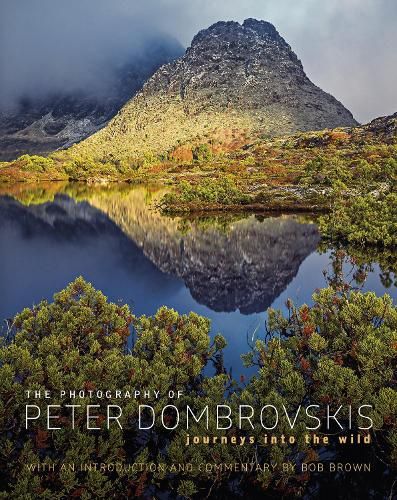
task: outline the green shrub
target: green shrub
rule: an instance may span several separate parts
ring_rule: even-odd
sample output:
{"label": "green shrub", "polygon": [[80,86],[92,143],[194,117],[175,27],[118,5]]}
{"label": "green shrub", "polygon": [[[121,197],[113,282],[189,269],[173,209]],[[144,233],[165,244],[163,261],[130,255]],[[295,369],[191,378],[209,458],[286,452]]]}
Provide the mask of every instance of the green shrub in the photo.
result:
{"label": "green shrub", "polygon": [[[185,497],[245,495],[254,499],[262,495],[298,497],[314,488],[324,494],[329,490],[329,482],[299,472],[269,471],[230,472],[217,470],[175,474],[168,468],[166,472],[123,468],[119,470],[61,470],[60,465],[73,463],[164,464],[236,463],[305,462],[319,460],[318,449],[305,443],[304,419],[293,429],[298,441],[292,445],[265,445],[262,427],[238,429],[235,422],[230,430],[214,433],[223,436],[254,436],[258,445],[226,446],[221,444],[186,446],[186,421],[184,417],[178,430],[165,430],[157,421],[150,431],[138,434],[136,421],[138,405],[148,403],[147,399],[107,399],[105,404],[117,404],[123,407],[123,430],[116,426],[107,429],[102,407],[97,410],[99,430],[87,430],[85,418],[77,418],[74,430],[64,411],[59,421],[62,430],[48,432],[45,420],[37,420],[26,430],[24,423],[25,390],[47,390],[53,394],[50,404],[77,404],[69,395],[60,396],[60,389],[75,390],[159,390],[159,398],[150,401],[157,413],[168,403],[181,409],[188,404],[193,408],[208,405],[210,409],[209,431],[203,421],[188,428],[192,435],[213,435],[215,428],[214,411],[217,404],[228,404],[235,415],[240,404],[260,408],[265,404],[284,405],[292,415],[300,404],[358,405],[363,403],[372,405],[374,445],[360,449],[360,461],[378,454],[390,472],[379,484],[378,491],[385,491],[397,467],[397,433],[396,428],[397,310],[388,296],[378,297],[373,293],[353,292],[345,287],[320,289],[313,297],[314,306],[296,307],[288,301],[288,315],[269,310],[267,337],[257,341],[252,351],[244,357],[246,364],[259,367],[252,380],[240,385],[224,374],[221,367],[214,375],[204,375],[203,370],[212,359],[219,366],[225,341],[219,334],[210,343],[210,321],[196,314],[182,315],[163,306],[153,317],[134,317],[128,307],[109,303],[103,294],[79,277],[49,303],[45,301],[31,309],[24,309],[14,320],[14,336],[0,348],[0,478],[1,498],[114,498],[158,496],[161,492],[175,492]],[[382,472],[348,477],[343,484],[343,473],[338,475],[339,497],[348,483],[350,495],[359,498],[365,490],[363,483],[382,477]],[[30,471],[25,464],[55,463],[57,470]],[[104,404],[100,397],[78,399],[82,412],[89,404]],[[280,420],[277,435],[291,433],[284,415]],[[169,400],[168,390],[183,391],[182,398]],[[331,446],[328,450],[336,458],[346,449]],[[48,401],[42,398],[33,400],[44,411]],[[136,339],[134,345],[127,344],[133,326]],[[349,415],[341,411],[340,419],[346,424]]]}
{"label": "green shrub", "polygon": [[[160,390],[158,399],[149,402],[158,410],[166,404],[193,405],[196,398],[208,396],[211,401],[222,400],[225,387],[225,377],[221,375],[212,377],[208,386],[201,370],[225,343],[219,335],[211,345],[209,334],[210,321],[195,314],[181,315],[163,306],[153,317],[134,318],[128,307],[109,303],[104,295],[79,277],[64,290],[56,294],[53,303],[43,302],[31,309],[25,309],[14,319],[15,337],[0,348],[0,446],[0,488],[14,498],[100,498],[111,495],[116,498],[123,498],[128,490],[131,496],[138,495],[151,483],[162,481],[159,477],[132,470],[110,471],[60,471],[61,463],[121,463],[163,461],[163,451],[176,436],[175,432],[165,430],[157,421],[154,430],[144,439],[138,435],[137,425],[138,405],[148,403],[143,398],[119,400],[114,398],[115,390]],[[80,404],[74,430],[65,408],[59,421],[62,429],[55,432],[47,431],[46,419],[36,421],[26,430],[24,423],[24,405],[33,402],[39,406],[44,416],[47,404]],[[97,413],[100,417],[95,424],[101,427],[101,431],[87,430],[84,415],[88,404],[119,404],[123,409],[123,431],[117,425],[106,430],[103,406]],[[111,390],[114,397],[104,400],[98,397],[75,400],[68,395],[60,396],[61,389],[72,390]],[[26,400],[25,390],[50,390],[53,395],[50,401],[44,399]],[[26,464],[54,462],[58,471],[54,474],[45,470],[33,472],[27,469]],[[169,390],[183,390],[184,396],[179,400],[168,399]],[[129,351],[128,344],[132,325],[136,334],[136,342]],[[192,491],[186,484],[182,491]]]}
{"label": "green shrub", "polygon": [[350,170],[345,167],[345,165],[341,159],[337,157],[329,158],[325,158],[320,156],[312,160],[308,161],[304,167],[304,171],[300,179],[301,184],[311,185],[330,186],[337,180],[346,184],[350,181],[352,174]]}
{"label": "green shrub", "polygon": [[194,148],[192,152],[193,154],[193,159],[197,161],[209,161],[212,157],[212,151],[209,145],[205,143],[203,143]]}
{"label": "green shrub", "polygon": [[54,165],[54,161],[50,158],[48,158],[36,155],[30,155],[26,154],[21,156],[16,160],[19,162],[23,162],[22,170],[28,171],[34,173],[44,173],[51,169]]}
{"label": "green shrub", "polygon": [[320,218],[320,230],[324,236],[332,241],[342,241],[358,245],[375,245],[381,247],[397,247],[397,194],[392,193],[377,197],[370,195],[356,197],[347,203],[336,202],[330,214]]}
{"label": "green shrub", "polygon": [[119,169],[123,171],[123,165],[117,165],[112,162],[106,161],[100,162],[95,160],[91,157],[81,156],[77,156],[64,163],[63,168],[64,172],[73,180],[84,180],[93,176],[116,176],[120,173]]}
{"label": "green shrub", "polygon": [[343,156],[324,157],[320,156],[307,162],[299,179],[299,182],[304,185],[333,186],[335,182],[341,182],[345,185],[352,188],[358,188],[363,193],[367,192],[375,188],[380,183],[388,183],[391,190],[396,186],[397,176],[397,159],[393,156],[389,156],[384,158],[376,156],[376,160],[369,161],[357,152],[355,154]]}
{"label": "green shrub", "polygon": [[184,181],[179,184],[176,193],[169,193],[164,196],[161,203],[164,210],[169,210],[180,204],[203,205],[209,204],[230,205],[243,205],[251,202],[251,197],[240,190],[233,176],[226,176],[220,179],[203,179],[197,184],[192,184]]}
{"label": "green shrub", "polygon": [[[258,340],[253,351],[244,357],[247,366],[257,366],[259,370],[246,389],[246,400],[255,406],[261,399],[276,405],[282,402],[288,408],[295,408],[304,401],[304,405],[325,403],[333,407],[367,404],[372,406],[369,416],[373,419],[374,425],[370,432],[374,441],[373,448],[359,449],[360,460],[379,454],[392,470],[397,470],[397,311],[390,296],[377,297],[373,292],[354,291],[340,282],[338,287],[330,287],[317,291],[313,296],[314,305],[297,307],[288,300],[288,313],[284,315],[279,311],[269,310],[266,339]],[[345,407],[341,412],[341,418],[346,421],[350,418]],[[359,482],[366,480],[361,474]],[[302,450],[296,449],[297,456]],[[360,491],[360,484],[355,487]]]}

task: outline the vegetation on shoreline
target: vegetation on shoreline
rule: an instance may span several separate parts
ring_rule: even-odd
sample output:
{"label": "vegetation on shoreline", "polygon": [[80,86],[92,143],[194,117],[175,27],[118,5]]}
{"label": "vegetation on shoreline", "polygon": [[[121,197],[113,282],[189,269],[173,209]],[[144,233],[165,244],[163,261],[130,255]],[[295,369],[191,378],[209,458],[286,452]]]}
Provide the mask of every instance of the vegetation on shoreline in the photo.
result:
{"label": "vegetation on shoreline", "polygon": [[116,182],[121,182],[125,180],[132,181],[136,176],[136,168],[127,167],[123,162],[94,161],[91,157],[85,155],[76,157],[71,156],[65,151],[60,152],[56,152],[47,157],[35,155],[24,155],[12,162],[4,163],[0,170],[0,185],[5,183],[26,182],[61,181],[75,181],[93,183]]}
{"label": "vegetation on shoreline", "polygon": [[[176,214],[180,213],[226,209],[264,210],[271,211],[277,210],[286,211],[290,210],[325,211],[326,215],[320,218],[320,230],[323,237],[334,242],[342,242],[359,246],[397,247],[397,199],[396,195],[397,177],[397,148],[391,149],[393,156],[379,159],[373,163],[363,160],[350,162],[343,162],[338,159],[324,160],[323,156],[309,161],[304,167],[296,185],[267,187],[254,191],[241,176],[230,176],[226,178],[208,179],[194,183],[181,183],[174,192],[165,195],[159,205],[164,213]],[[224,188],[227,182],[230,194]]]}
{"label": "vegetation on shoreline", "polygon": [[148,153],[139,159],[122,159],[108,158],[102,161],[95,161],[81,151],[77,157],[74,150],[56,152],[47,158],[25,155],[10,164],[0,167],[0,182],[50,180],[77,180],[91,183],[132,182],[136,183],[149,181],[170,185],[172,191],[164,196],[159,205],[163,213],[172,214],[219,211],[309,211],[327,212],[320,223],[323,236],[335,242],[342,241],[357,245],[396,246],[395,226],[397,171],[396,115],[376,120],[365,126],[304,133],[275,139],[263,138],[229,151],[216,151],[210,141],[177,146],[190,149],[189,160],[181,160],[171,151],[155,156]]}
{"label": "vegetation on shoreline", "polygon": [[397,194],[393,192],[379,197],[375,197],[371,195],[359,196],[352,199],[350,203],[345,204],[335,205],[330,213],[320,219],[319,224],[320,231],[323,236],[332,241],[341,241],[350,244],[361,246],[372,245],[380,248],[384,247],[397,248]]}
{"label": "vegetation on shoreline", "polygon": [[253,212],[323,212],[329,210],[329,196],[319,195],[318,190],[311,188],[302,188],[298,186],[269,186],[256,193],[250,193],[246,183],[236,176],[230,175],[225,177],[215,178],[206,178],[195,184],[183,181],[178,185],[176,189],[164,195],[157,206],[164,214],[176,215],[180,214],[206,212],[210,213],[219,211],[237,212],[243,210]]}
{"label": "vegetation on shoreline", "polygon": [[[230,207],[234,206],[241,207],[250,203],[251,197],[247,194],[243,193],[237,184],[236,179],[231,176],[227,176],[214,180],[206,177],[200,184],[193,185],[183,180],[179,185],[177,193],[173,191],[164,195],[161,201],[161,207],[164,212],[171,211],[175,213],[178,212],[191,211],[189,207],[206,207],[210,206],[217,207]],[[174,211],[171,207],[175,207]]]}
{"label": "vegetation on shoreline", "polygon": [[364,126],[298,133],[290,136],[272,138],[264,136],[258,138],[254,136],[250,144],[248,137],[227,149],[219,150],[211,137],[204,136],[186,144],[178,144],[177,148],[188,151],[189,155],[176,155],[174,150],[164,151],[160,154],[144,153],[138,158],[111,157],[96,159],[81,147],[52,153],[48,158],[24,155],[12,162],[0,165],[0,182],[34,180],[28,173],[36,176],[35,180],[48,180],[55,170],[59,176],[73,180],[106,180],[115,181],[148,178],[177,183],[185,180],[198,181],[204,176],[217,178],[227,175],[234,175],[250,183],[254,191],[264,185],[312,184],[331,187],[335,180],[344,182],[351,180],[354,186],[373,180],[379,182],[388,177],[390,168],[395,170],[395,165],[387,166],[388,161],[396,160],[396,115],[380,118]]}
{"label": "vegetation on shoreline", "polygon": [[[318,483],[315,473],[255,470],[245,473],[214,469],[200,472],[196,466],[201,463],[253,462],[257,463],[291,461],[300,463],[321,461],[319,448],[304,442],[305,424],[313,424],[302,415],[292,432],[284,415],[280,417],[276,433],[296,436],[295,444],[264,444],[262,429],[255,418],[255,428],[238,428],[235,421],[230,430],[215,432],[220,436],[254,437],[258,445],[186,445],[186,424],[183,409],[188,404],[198,412],[207,404],[210,408],[209,431],[203,420],[190,426],[189,435],[212,435],[215,428],[214,411],[217,404],[228,404],[234,414],[243,403],[260,409],[264,404],[283,405],[293,415],[300,404],[344,405],[338,419],[346,426],[348,421],[347,405],[372,404],[373,408],[368,414],[373,420],[372,445],[358,448],[330,445],[327,449],[338,459],[359,453],[360,461],[381,459],[384,467],[376,467],[368,480],[373,482],[375,475],[386,493],[392,487],[385,471],[397,469],[397,396],[396,377],[397,355],[397,310],[389,297],[354,291],[336,279],[330,287],[315,292],[312,306],[295,307],[289,300],[287,314],[270,310],[266,334],[258,340],[244,359],[246,364],[258,366],[258,373],[250,380],[233,381],[222,369],[222,350],[226,343],[219,334],[210,342],[208,320],[193,313],[182,315],[162,306],[153,317],[134,317],[126,306],[109,303],[104,295],[80,278],[54,297],[54,303],[43,302],[17,315],[0,350],[1,433],[0,470],[1,496],[48,498],[62,497],[99,498],[110,493],[138,497],[166,490],[185,498],[200,498],[204,495],[257,494],[300,496],[313,484],[330,491],[327,481]],[[88,404],[97,404],[95,424],[102,430],[86,430],[84,418],[76,417],[75,430],[63,404],[77,404],[67,396],[60,396],[60,389],[109,390],[127,390],[132,388],[143,390],[160,390],[160,398],[148,401],[140,399],[106,400],[106,404],[120,405],[123,410],[123,430],[116,426],[107,429],[104,402],[97,397],[80,399],[77,412],[84,412]],[[33,420],[29,430],[25,428],[21,408],[26,404],[25,391],[49,389],[54,396],[49,403],[61,405],[60,431],[48,432],[45,420]],[[166,404],[174,404],[181,412],[181,423],[173,430],[168,430],[157,420],[150,432],[137,432],[138,404],[152,404],[157,415]],[[120,470],[62,471],[54,473],[50,470],[28,471],[24,463],[56,464],[80,462],[118,463],[124,466]],[[366,488],[365,475],[355,479],[342,475],[334,488],[343,490],[345,478],[349,483],[349,490],[357,495]],[[164,463],[165,471],[127,468],[130,463]],[[193,470],[174,475],[170,466],[176,463],[192,463]],[[183,397],[170,400],[167,396],[169,390],[182,390]],[[205,375],[203,370],[211,361],[215,368],[215,375]],[[171,412],[166,419],[168,428],[175,427],[175,413]],[[45,416],[47,399],[34,400]],[[136,342],[129,348],[128,340],[133,325]],[[317,416],[324,419],[323,405]]]}

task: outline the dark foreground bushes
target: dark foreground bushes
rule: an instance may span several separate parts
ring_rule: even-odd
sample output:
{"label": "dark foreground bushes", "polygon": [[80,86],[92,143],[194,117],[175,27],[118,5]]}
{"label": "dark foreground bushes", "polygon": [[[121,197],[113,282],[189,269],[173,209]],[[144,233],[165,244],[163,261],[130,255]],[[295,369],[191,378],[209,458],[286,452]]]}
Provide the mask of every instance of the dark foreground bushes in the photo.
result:
{"label": "dark foreground bushes", "polygon": [[[250,499],[264,494],[267,498],[298,497],[315,489],[318,494],[331,493],[340,499],[348,484],[350,497],[367,497],[372,489],[379,498],[391,494],[393,471],[397,470],[397,311],[390,298],[351,290],[340,283],[314,293],[312,306],[287,304],[287,314],[269,310],[267,332],[244,357],[245,364],[257,366],[257,373],[249,380],[234,381],[222,368],[223,337],[217,335],[211,342],[209,320],[194,313],[185,316],[163,306],[153,317],[135,317],[127,307],[108,302],[105,296],[79,277],[49,303],[45,301],[17,315],[0,348],[0,498],[103,498],[154,497],[160,492],[168,492],[169,497],[199,498],[247,495]],[[374,466],[370,474],[339,474],[337,482],[329,475],[301,472],[301,463],[321,461],[321,448],[304,442],[310,420],[298,409],[311,404],[319,405],[318,418],[323,422],[326,405],[343,406],[339,416],[344,428],[348,428],[348,404],[353,407],[353,434],[364,420],[355,418],[358,406],[368,404],[373,425],[369,432],[373,444],[353,447],[330,444],[326,460],[371,462]],[[254,429],[246,422],[240,428],[237,418],[228,430],[216,430],[216,406],[226,404],[235,416],[241,404],[255,408]],[[174,411],[165,412],[165,426],[158,417],[150,429],[138,431],[138,404],[152,405],[157,416],[169,403],[181,411],[179,422]],[[47,420],[41,417],[25,425],[25,404],[36,404],[45,416],[47,404],[60,405],[52,410],[61,417],[50,422],[61,430],[49,430]],[[259,410],[267,403],[281,409],[276,430],[264,430],[259,421]],[[123,410],[122,427],[107,424],[106,406],[110,404],[119,405]],[[209,410],[208,430],[204,418],[186,428],[186,408],[187,404],[199,414],[207,406]],[[187,433],[191,436],[218,436],[217,443],[186,446]],[[151,391],[151,398],[115,398],[115,391]],[[295,444],[267,444],[265,436],[295,435]],[[296,470],[266,469],[258,465],[271,462],[279,464],[289,461],[296,464]],[[27,399],[26,390],[51,390],[51,399]],[[93,391],[93,398],[72,399],[68,390]],[[100,430],[87,430],[87,405],[95,405],[91,424]],[[74,429],[67,404],[77,404]],[[109,468],[81,468],[81,464],[114,464]],[[299,416],[293,429],[284,412]],[[98,397],[97,390],[112,391],[109,398]],[[245,473],[233,464],[252,464]],[[245,445],[233,444],[232,437],[246,439]],[[180,464],[191,464],[191,469],[176,471]],[[170,392],[182,391],[180,398],[170,398]],[[41,464],[40,470],[29,468],[33,464]],[[227,438],[229,444],[221,444],[220,437]],[[200,463],[211,465],[200,470]]]}

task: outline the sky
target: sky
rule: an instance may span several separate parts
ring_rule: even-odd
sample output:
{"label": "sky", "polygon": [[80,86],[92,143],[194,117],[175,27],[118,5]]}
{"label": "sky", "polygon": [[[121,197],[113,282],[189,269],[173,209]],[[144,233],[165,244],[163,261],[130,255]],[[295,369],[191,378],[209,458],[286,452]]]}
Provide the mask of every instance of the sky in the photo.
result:
{"label": "sky", "polygon": [[252,17],[272,22],[300,58],[310,79],[342,102],[360,122],[366,122],[376,117],[397,112],[397,0],[128,0],[0,0],[0,108],[10,105],[23,95],[34,96],[53,91],[89,89],[94,94],[106,93],[111,81],[111,67],[119,65],[137,55],[151,37],[164,34],[173,36],[186,47],[197,32],[220,20],[235,20],[241,22],[246,18]]}

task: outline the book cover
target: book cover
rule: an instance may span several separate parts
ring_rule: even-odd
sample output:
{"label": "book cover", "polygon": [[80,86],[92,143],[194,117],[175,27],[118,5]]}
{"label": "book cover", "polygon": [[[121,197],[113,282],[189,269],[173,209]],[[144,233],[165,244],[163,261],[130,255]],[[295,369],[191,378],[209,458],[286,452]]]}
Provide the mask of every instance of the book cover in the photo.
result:
{"label": "book cover", "polygon": [[333,2],[149,0],[3,1],[0,6],[0,498],[25,499],[122,498],[185,499],[220,498],[397,499],[397,131],[396,92],[397,4],[388,0]]}

